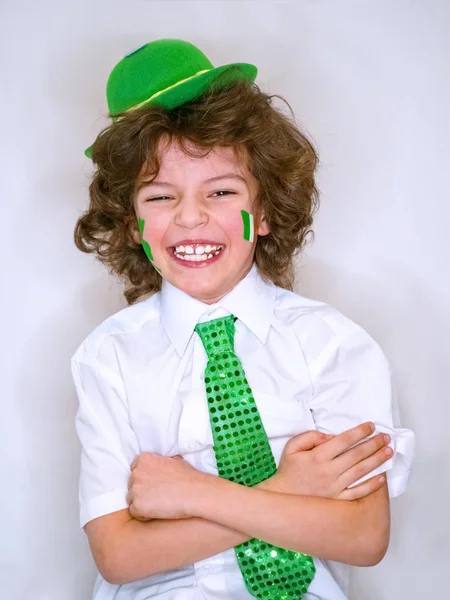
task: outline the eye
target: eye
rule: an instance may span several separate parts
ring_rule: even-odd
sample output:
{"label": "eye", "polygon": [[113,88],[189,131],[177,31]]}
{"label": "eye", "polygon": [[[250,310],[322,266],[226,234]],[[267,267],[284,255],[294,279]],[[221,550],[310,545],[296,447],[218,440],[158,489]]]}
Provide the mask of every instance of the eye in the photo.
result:
{"label": "eye", "polygon": [[235,192],[228,190],[220,190],[218,191],[213,193],[212,196],[215,197],[223,197],[227,195],[234,195],[235,193]]}
{"label": "eye", "polygon": [[172,199],[168,196],[157,196],[159,197],[154,197],[148,198],[143,202],[149,202],[160,201],[168,200]]}

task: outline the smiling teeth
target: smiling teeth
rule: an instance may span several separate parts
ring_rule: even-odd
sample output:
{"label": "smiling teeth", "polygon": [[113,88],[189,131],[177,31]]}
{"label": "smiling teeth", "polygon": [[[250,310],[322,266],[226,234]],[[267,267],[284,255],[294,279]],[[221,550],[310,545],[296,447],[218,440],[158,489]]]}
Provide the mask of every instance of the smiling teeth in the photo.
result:
{"label": "smiling teeth", "polygon": [[184,245],[176,246],[174,250],[174,255],[183,260],[198,262],[208,260],[219,254],[223,247],[222,245],[209,245],[211,244],[203,245],[200,244],[195,246],[191,245]]}
{"label": "smiling teeth", "polygon": [[204,255],[181,255],[175,254],[177,257],[182,259],[182,260],[198,262],[204,261],[209,259],[213,257],[215,255],[209,254],[211,255],[202,254]]}

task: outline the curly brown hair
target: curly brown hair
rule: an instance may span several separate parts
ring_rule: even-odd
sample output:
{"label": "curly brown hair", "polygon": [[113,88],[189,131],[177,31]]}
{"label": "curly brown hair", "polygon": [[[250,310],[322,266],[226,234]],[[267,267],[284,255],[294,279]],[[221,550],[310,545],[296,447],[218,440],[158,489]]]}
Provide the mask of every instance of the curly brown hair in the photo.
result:
{"label": "curly brown hair", "polygon": [[162,137],[177,141],[187,154],[193,146],[203,155],[215,147],[233,147],[247,162],[247,166],[259,184],[258,203],[268,222],[270,233],[257,239],[255,261],[262,276],[287,289],[293,287],[293,259],[306,243],[318,205],[318,196],[314,175],[318,160],[315,149],[305,135],[299,131],[291,112],[289,116],[274,106],[273,99],[279,97],[266,95],[254,84],[240,81],[222,89],[213,89],[196,99],[170,111],[152,104],[122,115],[114,115],[112,124],[100,133],[91,149],[95,171],[89,188],[90,207],[77,221],[74,236],[77,247],[83,252],[94,253],[115,274],[125,281],[125,297],[130,304],[143,297],[160,290],[162,279],[147,258],[141,245],[136,242],[137,221],[133,201],[143,170],[155,178],[159,171],[158,143]]}

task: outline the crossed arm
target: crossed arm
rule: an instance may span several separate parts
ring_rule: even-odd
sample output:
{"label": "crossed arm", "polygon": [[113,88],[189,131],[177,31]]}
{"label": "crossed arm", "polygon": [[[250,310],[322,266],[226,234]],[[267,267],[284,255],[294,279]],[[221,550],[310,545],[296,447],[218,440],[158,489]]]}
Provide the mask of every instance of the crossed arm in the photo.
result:
{"label": "crossed arm", "polygon": [[391,454],[386,446],[389,440],[381,434],[354,446],[374,431],[367,423],[333,438],[317,432],[309,432],[292,439],[286,446],[277,472],[272,478],[251,489],[196,470],[181,458],[170,458],[151,453],[143,453],[133,462],[128,497],[130,508],[97,518],[87,524],[86,529],[95,561],[104,578],[111,583],[126,583],[201,560],[255,537],[278,546],[320,557],[358,565],[372,565],[380,561],[387,548],[389,537],[389,504],[385,478],[375,477],[353,488],[347,487],[390,458]]}

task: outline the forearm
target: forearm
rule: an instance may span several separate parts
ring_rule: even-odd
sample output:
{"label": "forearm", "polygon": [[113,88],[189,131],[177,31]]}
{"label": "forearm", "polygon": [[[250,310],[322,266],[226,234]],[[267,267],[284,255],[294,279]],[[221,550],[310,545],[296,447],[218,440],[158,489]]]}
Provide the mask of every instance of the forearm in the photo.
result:
{"label": "forearm", "polygon": [[104,578],[111,583],[122,584],[141,579],[160,572],[178,568],[209,557],[235,546],[249,539],[247,535],[216,523],[197,518],[174,520],[152,520],[145,523],[129,517],[114,535],[96,535],[97,539],[101,540],[102,548],[97,550],[91,546],[98,567]]}
{"label": "forearm", "polygon": [[[141,579],[162,572],[178,568],[204,559],[229,549],[250,539],[248,535],[214,522],[197,517],[172,520],[156,519],[149,521],[135,520],[126,509],[95,520],[87,524],[87,530],[93,555],[98,568],[104,578],[111,583],[122,584]],[[255,488],[270,488],[270,480],[258,484]]]}
{"label": "forearm", "polygon": [[192,518],[172,520],[160,519],[144,522],[133,519],[127,510],[115,514],[122,518],[118,520],[111,514],[89,523],[87,527],[96,527],[89,539],[97,540],[97,548],[90,544],[98,567],[104,578],[112,583],[125,583],[186,565],[212,556],[255,537],[281,547],[324,558],[356,565],[369,565],[378,563],[386,551],[389,538],[389,507],[387,486],[359,501],[339,500],[276,493],[269,480],[250,489],[211,475],[204,474],[200,483],[196,484],[189,513],[196,516]]}
{"label": "forearm", "polygon": [[327,559],[357,565],[365,565],[376,564],[384,556],[389,538],[389,510],[386,486],[369,497],[359,501],[346,501],[314,497],[289,495],[241,486],[223,479],[207,476],[193,507],[194,513],[200,517],[240,531],[250,538],[254,537],[280,547]]}

